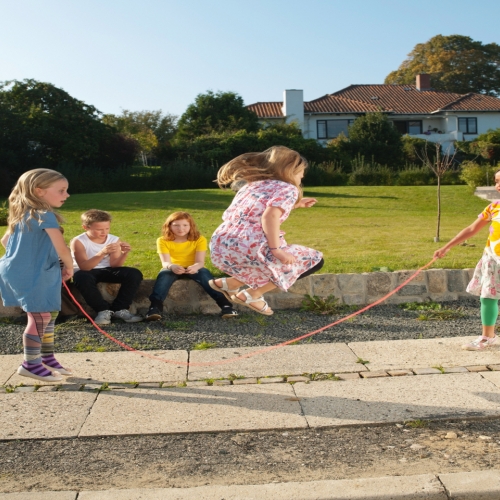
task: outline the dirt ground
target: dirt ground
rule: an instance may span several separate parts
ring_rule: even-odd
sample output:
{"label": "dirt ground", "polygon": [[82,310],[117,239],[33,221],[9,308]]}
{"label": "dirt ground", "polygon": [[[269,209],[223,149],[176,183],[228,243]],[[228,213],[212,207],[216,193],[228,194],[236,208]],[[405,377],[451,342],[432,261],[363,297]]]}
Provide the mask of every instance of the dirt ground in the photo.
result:
{"label": "dirt ground", "polygon": [[235,433],[220,433],[93,438],[62,439],[41,441],[0,441],[0,492],[63,490],[89,490],[146,488],[191,487],[212,484],[260,484],[272,482],[308,481],[317,480],[454,472],[500,468],[500,418],[491,420],[446,422],[418,422],[401,425],[350,427],[333,429]]}

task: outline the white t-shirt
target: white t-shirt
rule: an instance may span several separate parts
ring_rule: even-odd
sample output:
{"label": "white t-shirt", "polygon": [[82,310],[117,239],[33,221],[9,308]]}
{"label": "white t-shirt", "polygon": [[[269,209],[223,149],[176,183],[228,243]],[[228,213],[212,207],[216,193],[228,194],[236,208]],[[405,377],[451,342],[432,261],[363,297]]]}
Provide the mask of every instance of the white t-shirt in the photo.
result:
{"label": "white t-shirt", "polygon": [[[77,240],[81,242],[85,249],[88,260],[93,257],[104,248],[107,244],[115,243],[119,241],[119,237],[109,234],[107,236],[107,240],[103,243],[96,243],[89,239],[89,238],[86,232],[74,237],[72,241]],[[107,254],[93,269],[110,267],[110,258]],[[75,272],[79,270],[79,267],[76,261],[73,250],[72,253],[74,270]]]}

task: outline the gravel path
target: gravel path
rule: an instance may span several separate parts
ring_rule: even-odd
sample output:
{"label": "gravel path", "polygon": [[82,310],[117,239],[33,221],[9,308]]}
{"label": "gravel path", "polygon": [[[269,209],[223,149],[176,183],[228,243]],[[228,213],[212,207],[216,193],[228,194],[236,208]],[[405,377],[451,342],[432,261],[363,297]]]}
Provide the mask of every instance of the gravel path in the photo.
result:
{"label": "gravel path", "polygon": [[[130,324],[115,322],[105,328],[109,334],[137,349],[150,350],[162,349],[179,350],[192,350],[195,345],[205,342],[219,348],[273,345],[295,338],[327,325],[349,314],[353,310],[348,310],[336,315],[324,315],[296,310],[280,310],[270,317],[244,312],[236,319],[221,320],[218,316],[202,315],[165,315],[161,321]],[[339,325],[304,340],[305,343],[320,343],[452,337],[480,334],[479,299],[468,298],[460,301],[443,303],[441,308],[453,311],[453,316],[462,316],[446,320],[419,320],[418,316],[426,312],[406,310],[396,305],[381,305]],[[121,347],[104,337],[84,318],[56,325],[56,352],[119,351]],[[22,334],[25,324],[15,324],[10,320],[0,318],[0,354],[22,354]]]}

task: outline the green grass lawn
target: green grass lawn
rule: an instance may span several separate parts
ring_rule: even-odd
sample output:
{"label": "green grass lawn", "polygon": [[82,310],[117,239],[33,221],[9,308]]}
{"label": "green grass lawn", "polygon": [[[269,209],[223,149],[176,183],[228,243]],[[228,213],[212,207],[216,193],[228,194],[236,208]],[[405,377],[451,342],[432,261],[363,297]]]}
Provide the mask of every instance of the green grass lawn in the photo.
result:
{"label": "green grass lawn", "polygon": [[[283,226],[288,243],[298,243],[318,249],[325,254],[324,273],[350,273],[369,272],[378,267],[387,267],[392,270],[415,269],[425,264],[431,259],[434,250],[448,241],[462,228],[472,223],[488,202],[471,195],[467,186],[442,186],[441,243],[434,243],[437,207],[436,186],[409,187],[403,186],[377,187],[351,186],[347,187],[321,187],[305,189],[305,195],[319,199],[315,208],[294,210]],[[180,210],[191,212],[201,231],[208,239],[221,221],[222,213],[230,203],[234,193],[217,189],[199,190],[111,193],[101,193],[70,196],[61,212],[65,219],[65,236],[68,241],[82,231],[79,215],[87,209],[96,208],[110,211],[113,215],[112,232],[131,244],[133,249],[127,261],[127,265],[138,267],[143,271],[145,278],[155,278],[160,268],[155,242],[165,218],[173,211]],[[452,268],[474,267],[481,255],[487,235],[486,229],[468,243],[475,245],[455,247],[444,259],[437,262],[433,267]],[[219,274],[207,259],[207,266],[215,274]]]}

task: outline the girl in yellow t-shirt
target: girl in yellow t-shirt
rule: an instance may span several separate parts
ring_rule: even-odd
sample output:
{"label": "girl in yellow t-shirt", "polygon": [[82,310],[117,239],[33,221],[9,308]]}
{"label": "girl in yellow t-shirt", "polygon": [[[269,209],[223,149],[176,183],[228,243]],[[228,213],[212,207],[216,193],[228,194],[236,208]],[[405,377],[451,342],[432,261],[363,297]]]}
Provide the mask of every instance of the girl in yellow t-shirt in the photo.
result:
{"label": "girl in yellow t-shirt", "polygon": [[[472,278],[467,287],[466,291],[480,297],[482,328],[482,335],[469,343],[462,346],[463,349],[473,351],[483,350],[496,344],[497,340],[495,333],[495,327],[499,311],[498,306],[500,295],[500,200],[495,200],[484,210],[472,224],[461,231],[445,245],[434,252],[434,257],[441,258],[453,247],[472,237],[490,223],[489,234],[483,254],[476,267]],[[500,193],[500,170],[495,173],[495,189]]]}
{"label": "girl in yellow t-shirt", "polygon": [[231,302],[223,294],[212,289],[208,283],[213,277],[209,270],[204,267],[207,244],[206,238],[200,234],[191,215],[186,212],[174,212],[166,220],[162,228],[162,236],[157,239],[157,248],[162,264],[162,269],[158,275],[152,293],[149,298],[151,302],[145,321],[155,321],[161,319],[161,313],[163,309],[163,304],[173,283],[183,277],[192,279],[200,285],[218,305],[221,309],[220,317],[225,318],[235,317],[239,314],[233,309]]}

